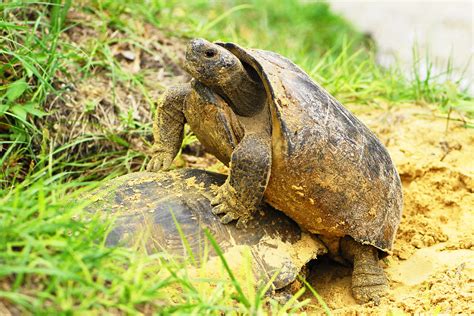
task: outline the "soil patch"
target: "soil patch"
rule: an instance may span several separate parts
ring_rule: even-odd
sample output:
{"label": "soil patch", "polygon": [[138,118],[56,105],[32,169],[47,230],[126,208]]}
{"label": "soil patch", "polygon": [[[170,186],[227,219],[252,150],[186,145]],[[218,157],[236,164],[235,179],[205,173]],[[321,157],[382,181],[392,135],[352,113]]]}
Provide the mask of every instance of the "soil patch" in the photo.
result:
{"label": "soil patch", "polygon": [[166,88],[189,80],[189,76],[184,71],[181,66],[184,55],[186,40],[182,38],[170,37],[163,31],[145,22],[136,24],[136,34],[131,35],[123,30],[108,25],[104,32],[102,22],[98,20],[96,15],[72,9],[67,16],[68,28],[61,36],[62,42],[75,48],[80,56],[82,51],[89,52],[87,56],[88,63],[84,61],[68,63],[63,74],[58,75],[53,85],[62,92],[60,96],[50,95],[45,109],[50,115],[37,122],[39,127],[48,129],[49,137],[55,147],[70,143],[84,136],[95,137],[92,142],[79,142],[69,149],[70,153],[79,154],[78,158],[91,156],[128,148],[141,152],[147,152],[152,133],[143,134],[143,129],[152,122],[152,108]]}

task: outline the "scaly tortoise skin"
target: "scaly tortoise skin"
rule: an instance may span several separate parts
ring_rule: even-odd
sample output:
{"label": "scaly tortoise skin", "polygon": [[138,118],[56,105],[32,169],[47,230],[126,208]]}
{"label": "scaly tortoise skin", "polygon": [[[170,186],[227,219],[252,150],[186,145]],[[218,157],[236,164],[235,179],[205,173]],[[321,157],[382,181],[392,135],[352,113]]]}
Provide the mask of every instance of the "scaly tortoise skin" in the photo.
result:
{"label": "scaly tortoise skin", "polygon": [[[226,225],[221,223],[217,215],[212,214],[210,200],[214,195],[212,188],[222,185],[226,179],[223,175],[196,169],[180,169],[164,173],[136,172],[110,180],[104,185],[87,196],[86,200],[90,203],[87,207],[88,211],[106,217],[112,217],[114,221],[112,230],[108,233],[106,241],[107,246],[144,244],[148,253],[165,252],[179,259],[188,256],[175,220],[178,224],[196,260],[201,259],[207,239],[202,229],[207,228],[220,247],[230,265],[237,260],[235,251],[244,246],[250,251],[252,260],[252,269],[260,285],[264,285],[276,274],[271,290],[279,290],[282,299],[294,288],[292,284],[306,264],[319,255],[327,252],[327,248],[313,235],[302,232],[298,225],[282,213],[265,204],[244,229],[237,229],[234,224]],[[216,254],[208,242],[209,256],[214,258]]]}
{"label": "scaly tortoise skin", "polygon": [[320,235],[334,255],[340,254],[354,263],[352,288],[355,298],[362,303],[373,299],[377,303],[388,288],[383,271],[378,265],[378,257],[389,254],[401,218],[402,202],[401,182],[397,171],[386,149],[372,132],[302,70],[289,60],[273,52],[255,49],[245,49],[233,43],[211,43],[200,38],[189,42],[186,53],[185,68],[194,79],[189,83],[170,88],[159,103],[154,124],[154,144],[148,170],[167,169],[181,146],[184,123],[188,123],[197,137],[207,150],[230,167],[229,176],[212,202],[214,214],[225,214],[220,220],[225,223],[238,219],[238,226],[245,226],[263,200],[292,218],[305,230]]}

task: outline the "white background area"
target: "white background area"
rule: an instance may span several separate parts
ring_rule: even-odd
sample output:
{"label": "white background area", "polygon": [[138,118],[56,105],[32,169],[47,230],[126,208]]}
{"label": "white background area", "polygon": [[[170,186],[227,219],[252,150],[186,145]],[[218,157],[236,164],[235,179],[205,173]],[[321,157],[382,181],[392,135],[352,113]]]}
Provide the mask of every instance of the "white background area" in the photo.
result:
{"label": "white background area", "polygon": [[[377,56],[379,63],[386,66],[399,61],[406,73],[410,73],[413,62],[413,45],[417,45],[421,56],[428,54],[430,62],[434,64],[434,72],[439,74],[446,71],[446,66],[451,58],[452,64],[455,69],[454,79],[459,78],[464,71],[462,87],[467,88],[473,94],[474,66],[474,32],[473,19],[474,1],[461,0],[445,1],[351,1],[331,0],[330,4],[333,10],[346,18],[360,31],[370,33],[376,43],[378,50]],[[422,61],[420,68],[426,68],[426,64]],[[440,80],[451,79],[442,76]]]}

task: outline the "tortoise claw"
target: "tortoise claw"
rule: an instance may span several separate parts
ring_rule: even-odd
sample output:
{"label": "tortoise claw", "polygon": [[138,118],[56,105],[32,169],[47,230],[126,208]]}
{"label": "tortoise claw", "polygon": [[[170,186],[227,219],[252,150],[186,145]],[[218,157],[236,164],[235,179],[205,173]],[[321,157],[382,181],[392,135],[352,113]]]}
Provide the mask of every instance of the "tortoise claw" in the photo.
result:
{"label": "tortoise claw", "polygon": [[230,211],[232,212],[227,212],[220,220],[223,224],[227,224],[239,218],[239,215],[234,212]]}
{"label": "tortoise claw", "polygon": [[215,215],[223,214],[227,213],[227,211],[224,205],[222,204],[220,204],[212,208],[212,213]]}
{"label": "tortoise claw", "polygon": [[154,156],[156,157],[152,157],[150,161],[148,163],[146,169],[151,172],[159,170],[161,166],[161,161],[159,161],[158,157]]}
{"label": "tortoise claw", "polygon": [[174,158],[174,157],[173,153],[154,148],[153,149],[153,153],[151,159],[147,165],[147,170],[152,172],[156,172],[160,170],[167,170],[170,166]]}
{"label": "tortoise claw", "polygon": [[171,165],[171,164],[173,160],[174,159],[170,156],[168,156],[163,158],[162,167],[163,170],[168,170]]}
{"label": "tortoise claw", "polygon": [[[223,202],[223,198],[221,192],[220,194],[220,190],[215,197],[210,201],[211,205],[214,206],[221,204]],[[214,214],[218,214],[220,213],[216,213],[213,211]]]}
{"label": "tortoise claw", "polygon": [[237,219],[236,228],[241,229],[243,229],[247,227],[247,223],[249,219],[248,217],[242,217],[238,214],[234,212],[230,211],[232,212],[229,212],[220,219],[221,223],[226,224],[227,224]]}

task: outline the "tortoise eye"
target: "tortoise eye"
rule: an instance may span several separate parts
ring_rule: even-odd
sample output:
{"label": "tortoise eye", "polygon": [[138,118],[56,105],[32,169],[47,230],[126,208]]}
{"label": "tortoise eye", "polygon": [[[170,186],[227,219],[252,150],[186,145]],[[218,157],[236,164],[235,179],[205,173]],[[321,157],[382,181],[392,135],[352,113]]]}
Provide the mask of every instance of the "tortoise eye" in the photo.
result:
{"label": "tortoise eye", "polygon": [[205,51],[205,55],[207,58],[211,58],[215,56],[216,55],[216,51],[211,49]]}

